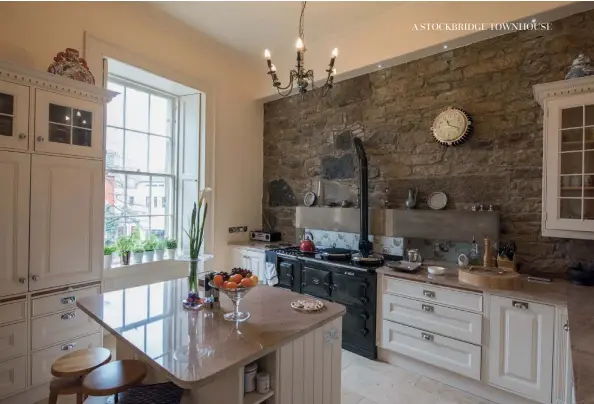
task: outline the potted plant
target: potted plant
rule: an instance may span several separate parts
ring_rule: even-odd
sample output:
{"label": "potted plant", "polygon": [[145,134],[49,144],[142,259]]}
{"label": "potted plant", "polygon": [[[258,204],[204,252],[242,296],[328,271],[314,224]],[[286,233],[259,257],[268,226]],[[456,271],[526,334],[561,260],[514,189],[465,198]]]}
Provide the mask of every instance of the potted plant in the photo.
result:
{"label": "potted plant", "polygon": [[143,261],[146,262],[152,262],[154,259],[154,252],[156,245],[156,241],[153,235],[148,235],[147,237],[142,244],[143,250],[144,250],[143,257]]}
{"label": "potted plant", "polygon": [[139,264],[143,262],[143,258],[144,248],[139,244],[135,244],[132,250],[132,259],[134,264]]}
{"label": "potted plant", "polygon": [[178,242],[177,240],[172,238],[169,238],[165,241],[169,260],[170,259],[174,259],[175,258],[175,254],[178,246]]}
{"label": "potted plant", "polygon": [[156,242],[154,253],[154,260],[156,261],[160,261],[164,259],[164,256],[166,244],[165,240],[161,238],[159,238]]}
{"label": "potted plant", "polygon": [[116,241],[116,250],[120,253],[121,261],[122,265],[130,265],[130,257],[134,244],[133,240],[131,236],[120,236]]}
{"label": "potted plant", "polygon": [[109,246],[104,246],[104,269],[110,269],[112,265],[113,254],[116,250],[116,247],[111,245],[107,245]]}

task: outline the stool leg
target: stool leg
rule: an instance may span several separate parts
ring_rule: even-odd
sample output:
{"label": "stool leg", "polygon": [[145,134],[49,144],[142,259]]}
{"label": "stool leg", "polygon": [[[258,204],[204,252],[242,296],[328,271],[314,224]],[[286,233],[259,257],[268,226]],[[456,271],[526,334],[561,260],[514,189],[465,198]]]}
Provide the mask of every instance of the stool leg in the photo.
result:
{"label": "stool leg", "polygon": [[58,397],[58,393],[54,391],[50,391],[49,400],[48,399],[48,404],[57,404]]}
{"label": "stool leg", "polygon": [[117,392],[114,396],[114,403],[117,404],[119,401],[119,395]]}
{"label": "stool leg", "polygon": [[83,393],[81,392],[82,393],[77,393],[76,398],[76,404],[83,404],[84,400]]}

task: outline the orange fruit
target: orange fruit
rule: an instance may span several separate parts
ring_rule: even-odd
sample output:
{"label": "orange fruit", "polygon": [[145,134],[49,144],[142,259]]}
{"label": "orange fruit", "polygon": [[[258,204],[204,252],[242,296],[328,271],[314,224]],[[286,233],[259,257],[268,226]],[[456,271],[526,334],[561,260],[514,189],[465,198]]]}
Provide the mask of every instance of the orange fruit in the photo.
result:
{"label": "orange fruit", "polygon": [[228,283],[229,283],[228,281],[224,281],[222,285],[223,288],[228,288]]}
{"label": "orange fruit", "polygon": [[256,275],[252,275],[250,279],[251,279],[254,285],[257,285],[259,281],[259,279]]}
{"label": "orange fruit", "polygon": [[235,282],[237,284],[239,284],[243,278],[241,274],[235,274],[230,277],[230,281]]}
{"label": "orange fruit", "polygon": [[213,283],[217,286],[219,287],[223,285],[224,281],[222,275],[215,275],[213,279]]}
{"label": "orange fruit", "polygon": [[254,284],[251,278],[245,278],[241,280],[241,286],[248,288],[254,286]]}
{"label": "orange fruit", "polygon": [[226,288],[229,289],[236,289],[238,286],[236,282],[227,282],[227,284]]}

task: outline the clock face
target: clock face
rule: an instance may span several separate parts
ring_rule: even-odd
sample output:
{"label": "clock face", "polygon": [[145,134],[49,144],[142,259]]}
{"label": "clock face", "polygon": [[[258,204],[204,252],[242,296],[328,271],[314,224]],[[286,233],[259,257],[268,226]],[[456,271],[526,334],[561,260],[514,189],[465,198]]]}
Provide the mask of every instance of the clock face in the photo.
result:
{"label": "clock face", "polygon": [[463,141],[464,136],[468,134],[470,122],[466,114],[460,110],[452,108],[448,108],[448,109],[440,113],[436,118],[433,125],[432,130],[434,136],[441,144],[451,145],[459,141]]}

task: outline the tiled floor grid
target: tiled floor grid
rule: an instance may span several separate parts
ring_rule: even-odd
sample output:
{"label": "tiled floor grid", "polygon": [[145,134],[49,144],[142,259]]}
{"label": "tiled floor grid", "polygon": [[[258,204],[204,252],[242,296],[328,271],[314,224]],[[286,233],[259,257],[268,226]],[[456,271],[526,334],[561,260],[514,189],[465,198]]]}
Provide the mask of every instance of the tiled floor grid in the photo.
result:
{"label": "tiled floor grid", "polygon": [[[367,359],[343,350],[342,367],[342,397],[341,404],[495,404],[488,401],[422,376],[399,367]],[[60,397],[58,404],[75,404],[74,396]],[[47,404],[46,399],[36,404]],[[106,337],[106,346],[110,348]]]}

